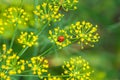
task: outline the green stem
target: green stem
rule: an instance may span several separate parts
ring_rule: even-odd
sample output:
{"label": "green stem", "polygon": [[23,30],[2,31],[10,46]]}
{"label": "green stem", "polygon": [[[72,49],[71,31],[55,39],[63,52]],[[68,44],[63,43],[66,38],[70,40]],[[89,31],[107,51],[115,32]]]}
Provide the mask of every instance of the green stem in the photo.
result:
{"label": "green stem", "polygon": [[[18,27],[18,23],[16,23],[16,27],[14,33],[10,44],[10,48],[12,48],[14,42],[17,32]],[[20,6],[23,6],[23,0],[21,0]],[[19,14],[18,16],[19,18],[21,14]]]}
{"label": "green stem", "polygon": [[23,55],[23,53],[30,47],[26,46],[28,47],[23,48],[19,54],[17,55],[21,56]]}
{"label": "green stem", "polygon": [[53,46],[49,48],[46,50],[46,51],[39,55],[39,56],[43,56],[44,55],[53,48]]}
{"label": "green stem", "polygon": [[[38,26],[38,17],[39,16],[35,15],[34,14],[35,22],[34,26]],[[38,4],[38,0],[34,0],[34,9],[36,9],[36,7]]]}
{"label": "green stem", "polygon": [[10,48],[12,48],[16,35],[17,31],[18,24],[17,24],[13,35],[12,40],[10,44]]}
{"label": "green stem", "polygon": [[[35,15],[34,14],[35,22],[34,26],[38,26],[38,17],[39,16]],[[38,46],[36,47],[35,45],[34,48],[33,56],[37,55],[38,51]],[[34,0],[34,9],[36,9],[36,7],[38,4],[38,0]],[[36,28],[35,31],[37,31]]]}
{"label": "green stem", "polygon": [[[34,77],[39,77],[39,75],[11,75],[14,76],[25,76],[23,77],[27,76]],[[56,75],[52,75],[49,77],[69,77],[69,75],[58,75],[54,76]],[[44,75],[40,76],[43,77],[48,77],[50,76]]]}
{"label": "green stem", "polygon": [[43,26],[42,31],[41,29],[38,33],[38,36],[42,33],[49,23],[48,23]]}
{"label": "green stem", "polygon": [[112,25],[107,28],[108,31],[113,31],[118,28],[120,27],[120,22],[117,23]]}
{"label": "green stem", "polygon": [[38,4],[38,0],[34,0],[34,9]]}
{"label": "green stem", "polygon": [[34,77],[38,77],[38,75],[12,75],[15,76],[24,76],[22,77],[29,76]]}
{"label": "green stem", "polygon": [[21,0],[20,3],[20,7],[23,6],[23,0]]}
{"label": "green stem", "polygon": [[21,72],[24,73],[25,73],[33,71],[31,70],[27,70],[25,71]]}

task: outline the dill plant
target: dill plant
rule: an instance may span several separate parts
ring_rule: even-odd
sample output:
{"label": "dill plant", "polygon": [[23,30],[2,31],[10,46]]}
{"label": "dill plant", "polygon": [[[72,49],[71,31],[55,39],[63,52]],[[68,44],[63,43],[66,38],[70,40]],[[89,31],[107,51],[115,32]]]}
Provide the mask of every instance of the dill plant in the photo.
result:
{"label": "dill plant", "polygon": [[[79,56],[80,57],[74,57],[72,58],[68,61],[64,61],[63,65],[62,66],[63,73],[60,74],[62,75],[53,75],[53,74],[49,72],[49,60],[46,59],[46,54],[51,50],[55,48],[56,50],[60,50],[72,44],[76,43],[81,46],[79,48],[83,49],[87,46],[89,46],[94,47],[94,43],[99,41],[100,36],[97,32],[97,25],[95,26],[88,22],[83,21],[81,22],[79,21],[70,25],[67,25],[67,28],[61,28],[58,26],[54,28],[50,29],[48,28],[50,27],[56,23],[61,21],[64,16],[61,9],[62,7],[63,11],[69,12],[67,11],[71,10],[76,10],[77,6],[78,0],[52,0],[50,1],[46,0],[44,1],[40,4],[38,4],[38,0],[34,0],[34,9],[30,12],[25,11],[22,7],[22,5],[19,7],[10,6],[9,8],[4,10],[2,14],[2,16],[0,20],[0,38],[6,40],[6,44],[5,42],[1,45],[0,58],[0,80],[17,80],[13,77],[20,76],[26,76],[37,77],[41,80],[88,80],[92,80],[91,75],[93,72],[88,62],[84,59]],[[46,29],[49,29],[47,33],[48,35],[48,39],[52,42],[50,47],[39,54],[37,50],[36,52],[36,48],[39,49],[38,45],[42,43],[43,42],[39,42],[39,40]],[[23,56],[27,53],[28,55],[27,51],[32,53],[28,53],[30,54],[34,54],[35,55],[25,60]],[[17,45],[21,48],[17,48],[17,52],[14,50],[16,46]],[[32,19],[34,25],[30,25],[30,23]],[[34,52],[32,52],[31,51],[33,48]],[[22,2],[23,4],[23,0],[21,0]],[[37,25],[39,24],[40,26]]]}

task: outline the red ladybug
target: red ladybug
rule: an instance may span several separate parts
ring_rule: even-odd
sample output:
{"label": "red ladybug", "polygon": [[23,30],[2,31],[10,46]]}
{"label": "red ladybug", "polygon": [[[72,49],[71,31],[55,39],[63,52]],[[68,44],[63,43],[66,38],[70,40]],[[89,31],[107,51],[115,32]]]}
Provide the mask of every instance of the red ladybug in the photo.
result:
{"label": "red ladybug", "polygon": [[64,36],[58,36],[58,40],[59,42],[63,42],[65,40]]}

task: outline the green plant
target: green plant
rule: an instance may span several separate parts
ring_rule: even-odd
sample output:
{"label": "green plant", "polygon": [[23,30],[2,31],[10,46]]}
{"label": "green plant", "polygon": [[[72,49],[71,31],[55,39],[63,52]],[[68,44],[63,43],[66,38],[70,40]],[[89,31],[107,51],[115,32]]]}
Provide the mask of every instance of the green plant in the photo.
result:
{"label": "green plant", "polygon": [[[97,25],[95,26],[88,22],[82,21],[83,22],[77,21],[77,22],[67,26],[63,28],[57,27],[53,28],[53,26],[62,20],[62,17],[64,17],[64,13],[62,12],[67,12],[71,10],[76,10],[77,6],[78,0],[54,0],[50,1],[46,0],[39,5],[38,4],[38,0],[34,0],[35,2],[34,7],[35,7],[31,12],[27,12],[22,8],[22,4],[20,7],[11,7],[5,10],[2,14],[2,16],[0,20],[0,35],[2,39],[6,40],[6,43],[3,43],[1,48],[0,57],[0,79],[3,80],[14,80],[16,76],[31,76],[46,80],[64,80],[62,79],[69,80],[91,80],[91,75],[93,71],[86,60],[80,57],[72,58],[68,61],[65,61],[62,67],[63,72],[59,75],[54,75],[49,72],[49,60],[46,59],[46,55],[55,48],[55,52],[56,52],[64,48],[77,43],[82,50],[88,46],[94,47],[94,43],[99,41],[100,36],[97,32]],[[49,42],[48,45],[50,45],[48,49],[46,48],[45,47],[44,51],[39,54],[38,53],[39,46],[42,47],[41,43],[39,39],[43,39],[42,36],[48,36],[48,38],[52,43]],[[24,56],[26,54],[31,54],[33,55],[29,58],[25,59]],[[31,53],[30,53],[32,49],[35,50]],[[19,47],[15,48],[17,47],[15,46],[21,46]],[[21,0],[22,2],[23,4],[23,0]],[[29,53],[26,51],[30,51]]]}

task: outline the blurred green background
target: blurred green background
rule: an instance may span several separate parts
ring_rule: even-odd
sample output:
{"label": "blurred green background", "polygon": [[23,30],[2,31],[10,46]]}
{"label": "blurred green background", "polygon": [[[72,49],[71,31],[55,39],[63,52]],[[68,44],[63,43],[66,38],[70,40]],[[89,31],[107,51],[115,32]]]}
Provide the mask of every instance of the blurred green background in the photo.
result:
{"label": "blurred green background", "polygon": [[[83,50],[79,50],[79,49],[80,48],[75,45],[73,45],[62,50],[57,53],[59,54],[52,54],[54,55],[48,57],[50,60],[52,65],[55,66],[53,70],[53,66],[51,69],[51,72],[55,73],[59,73],[59,66],[64,62],[62,61],[73,56],[77,56],[79,55],[81,56],[90,62],[91,65],[95,72],[94,76],[95,80],[120,80],[120,0],[79,0],[78,9],[74,11],[72,11],[64,12],[65,15],[63,19],[59,22],[54,25],[58,25],[62,27],[70,24],[73,23],[78,20],[83,21],[83,20],[88,21],[94,24],[95,25],[97,24],[99,27],[98,31],[101,37],[99,42],[95,44],[95,47],[93,48],[87,48]],[[14,5],[15,6],[19,6],[21,0],[0,0],[0,14],[6,8]],[[34,0],[23,0],[24,4],[23,3],[23,8],[29,12],[30,11],[34,8]],[[48,47],[47,43],[49,43],[50,42],[46,39],[48,38],[46,36],[43,42],[43,43],[46,42],[46,43],[47,44],[43,44],[45,48],[48,48],[47,45]],[[38,0],[39,2],[40,3],[45,0]],[[26,80],[29,80],[27,76]],[[42,43],[41,44],[42,46]]]}

